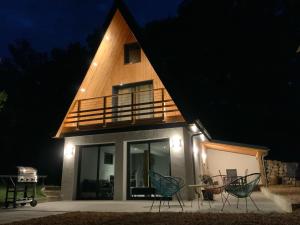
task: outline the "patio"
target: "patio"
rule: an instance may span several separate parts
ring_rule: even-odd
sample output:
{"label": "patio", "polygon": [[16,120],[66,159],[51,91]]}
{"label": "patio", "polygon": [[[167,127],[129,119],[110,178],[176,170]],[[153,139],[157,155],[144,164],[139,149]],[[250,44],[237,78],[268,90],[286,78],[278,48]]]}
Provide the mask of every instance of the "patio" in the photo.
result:
{"label": "patio", "polygon": [[[59,214],[70,212],[125,212],[129,213],[144,212],[149,212],[152,201],[60,201],[58,202],[52,202],[40,203],[34,208],[27,206],[21,208],[11,209],[0,209],[0,224],[9,223],[15,221],[19,221]],[[200,209],[198,209],[197,201],[195,199],[191,208],[191,201],[185,201],[184,213],[196,213],[198,212],[203,213],[246,213],[245,208],[245,201],[241,200],[239,204],[239,208],[236,208],[236,198],[229,198],[231,206],[226,205],[223,212],[221,212],[222,204],[220,196],[216,196],[216,200],[212,204],[212,208],[210,208],[208,202],[204,200],[203,205],[200,205]],[[282,213],[283,211],[275,205],[272,201],[268,199],[260,192],[256,192],[252,195],[257,205],[261,211],[257,211],[252,203],[248,201],[248,207],[249,213],[258,213],[260,214],[277,212],[278,213]],[[170,208],[167,207],[167,203],[161,208],[161,212],[181,212],[181,209],[177,201],[172,201],[170,204]],[[151,212],[158,212],[158,201]]]}

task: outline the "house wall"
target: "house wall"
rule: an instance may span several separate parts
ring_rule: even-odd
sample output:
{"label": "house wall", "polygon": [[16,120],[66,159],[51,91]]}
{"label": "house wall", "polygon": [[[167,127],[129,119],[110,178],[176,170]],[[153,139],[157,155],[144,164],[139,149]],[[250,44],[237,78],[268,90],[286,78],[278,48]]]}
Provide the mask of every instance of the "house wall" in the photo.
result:
{"label": "house wall", "polygon": [[238,176],[244,176],[245,174],[246,169],[248,169],[248,174],[255,173],[260,173],[259,161],[258,160],[255,156],[253,156],[242,154],[223,151],[207,148],[209,149],[205,149],[207,157],[206,161],[206,165],[204,165],[206,172],[210,175],[219,175],[219,171],[220,169],[221,173],[226,175],[226,169],[237,169]]}
{"label": "house wall", "polygon": [[[107,144],[115,144],[115,173],[114,200],[126,200],[127,196],[127,143],[133,141],[137,141],[169,138],[170,142],[171,171],[171,175],[184,178],[186,184],[190,184],[193,183],[192,151],[190,143],[190,135],[186,128],[182,127],[178,127],[176,128],[170,128],[147,130],[99,134],[65,138],[65,152],[69,145],[75,146],[73,157],[64,157],[62,180],[62,198],[65,200],[72,200],[76,199],[76,189],[77,183],[79,146],[82,145]],[[193,193],[187,187],[183,191],[183,199],[192,199]],[[180,140],[181,146],[177,147],[178,140]]]}

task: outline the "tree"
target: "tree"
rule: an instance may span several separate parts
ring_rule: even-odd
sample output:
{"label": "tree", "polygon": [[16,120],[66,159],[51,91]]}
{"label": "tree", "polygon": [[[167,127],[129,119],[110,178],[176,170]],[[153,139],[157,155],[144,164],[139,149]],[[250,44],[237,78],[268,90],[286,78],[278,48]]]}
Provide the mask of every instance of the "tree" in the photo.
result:
{"label": "tree", "polygon": [[5,91],[1,91],[0,94],[0,113],[4,107],[4,103],[7,101],[8,97],[7,93]]}

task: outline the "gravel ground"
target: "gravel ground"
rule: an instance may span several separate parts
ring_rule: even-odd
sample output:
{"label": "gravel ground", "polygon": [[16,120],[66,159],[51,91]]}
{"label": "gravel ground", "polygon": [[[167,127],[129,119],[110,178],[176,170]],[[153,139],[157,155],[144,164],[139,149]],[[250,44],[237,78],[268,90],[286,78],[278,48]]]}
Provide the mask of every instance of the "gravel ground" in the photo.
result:
{"label": "gravel ground", "polygon": [[300,225],[300,211],[289,214],[274,213],[266,214],[257,214],[251,213],[247,214],[221,213],[167,213],[114,213],[80,212],[75,212],[57,215],[11,223],[11,225],[55,225],[61,224],[68,225],[142,225],[140,224],[147,225],[189,225],[239,225]]}

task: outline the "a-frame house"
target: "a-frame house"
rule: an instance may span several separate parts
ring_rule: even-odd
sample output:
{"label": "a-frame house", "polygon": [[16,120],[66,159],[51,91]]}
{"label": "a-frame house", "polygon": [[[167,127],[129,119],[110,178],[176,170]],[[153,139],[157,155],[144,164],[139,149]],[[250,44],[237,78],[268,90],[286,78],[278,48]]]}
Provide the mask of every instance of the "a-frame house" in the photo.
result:
{"label": "a-frame house", "polygon": [[[262,166],[262,159],[267,150],[257,147],[241,146],[234,144],[212,142],[208,134],[199,121],[188,123],[172,98],[168,90],[167,84],[163,83],[149,56],[143,40],[133,19],[125,5],[120,1],[116,1],[108,17],[101,43],[76,95],[55,137],[65,139],[65,143],[62,182],[62,199],[112,199],[119,200],[151,198],[153,191],[149,182],[149,171],[153,170],[163,175],[182,177],[188,185],[198,181],[200,173],[215,173],[219,170],[225,171],[235,159],[239,164],[235,167],[241,171],[247,169],[251,172],[263,171]],[[183,190],[183,198],[188,199],[193,197],[193,192],[187,188]],[[220,154],[224,157],[229,157],[231,162],[220,162]]]}

